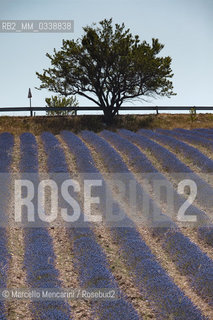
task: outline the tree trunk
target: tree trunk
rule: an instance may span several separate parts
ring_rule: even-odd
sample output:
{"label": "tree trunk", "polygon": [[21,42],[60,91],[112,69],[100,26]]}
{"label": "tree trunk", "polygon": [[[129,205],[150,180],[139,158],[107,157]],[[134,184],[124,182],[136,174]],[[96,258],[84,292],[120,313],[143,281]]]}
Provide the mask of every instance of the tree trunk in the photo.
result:
{"label": "tree trunk", "polygon": [[112,110],[108,109],[110,110],[105,109],[104,111],[103,109],[105,122],[107,125],[111,125],[113,122],[114,114],[113,116]]}

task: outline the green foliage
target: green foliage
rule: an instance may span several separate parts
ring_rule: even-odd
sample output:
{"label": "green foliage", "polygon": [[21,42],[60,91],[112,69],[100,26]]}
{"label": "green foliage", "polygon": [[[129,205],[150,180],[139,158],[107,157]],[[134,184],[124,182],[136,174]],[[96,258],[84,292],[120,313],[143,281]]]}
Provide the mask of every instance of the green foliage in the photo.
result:
{"label": "green foliage", "polygon": [[62,47],[58,52],[54,48],[54,55],[46,54],[51,62],[51,68],[44,70],[43,74],[36,73],[42,83],[38,89],[46,88],[47,89],[65,96],[77,94],[87,98],[96,104],[103,110],[106,122],[110,123],[116,114],[123,102],[139,98],[143,100],[148,96],[154,97],[159,96],[169,96],[174,95],[172,83],[170,79],[173,76],[171,68],[171,57],[162,57],[158,56],[164,45],[160,44],[158,40],[153,38],[151,46],[146,41],[140,42],[138,35],[134,36],[126,29],[124,24],[112,26],[112,19],[99,21],[99,25],[94,24],[83,28],[84,32],[83,36],[79,39],[75,40],[63,40]]}
{"label": "green foliage", "polygon": [[[78,106],[78,103],[76,97],[72,97],[68,98],[57,96],[51,96],[51,98],[46,98],[45,101],[47,105],[45,106],[50,107],[74,107]],[[70,110],[64,111],[60,111],[60,110],[58,111],[47,111],[46,114],[49,115],[59,115],[63,116],[70,115],[75,113],[75,111],[68,111]]]}
{"label": "green foliage", "polygon": [[195,121],[197,117],[196,112],[196,108],[194,107],[193,106],[190,110],[190,117],[192,122],[194,122]]}

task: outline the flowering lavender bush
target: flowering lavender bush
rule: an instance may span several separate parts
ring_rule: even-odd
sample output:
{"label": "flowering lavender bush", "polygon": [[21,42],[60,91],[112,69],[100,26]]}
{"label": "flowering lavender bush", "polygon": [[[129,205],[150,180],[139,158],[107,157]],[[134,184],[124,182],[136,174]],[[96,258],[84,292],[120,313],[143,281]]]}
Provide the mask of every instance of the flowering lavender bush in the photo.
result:
{"label": "flowering lavender bush", "polygon": [[5,172],[9,172],[11,160],[12,160],[12,152],[14,144],[14,139],[12,134],[6,132],[0,134],[0,160],[1,158],[0,165],[0,172],[7,173]]}
{"label": "flowering lavender bush", "polygon": [[[125,259],[134,276],[136,284],[147,297],[148,300],[152,302],[157,313],[160,318],[165,319],[171,317],[174,319],[183,319],[187,317],[191,319],[202,319],[200,312],[194,307],[190,301],[173,282],[171,278],[166,273],[164,269],[160,266],[151,252],[137,231],[133,222],[129,220],[127,224],[132,226],[130,227],[110,227],[110,231],[114,238],[118,243],[121,249],[121,253]],[[80,139],[71,133],[67,132],[63,132],[62,135],[69,147],[76,156],[76,162],[80,165],[78,170],[89,172],[99,172],[94,167],[95,165],[88,148],[84,145]],[[89,132],[84,132],[82,135],[85,139],[91,143],[94,141],[95,136]],[[84,156],[87,161],[80,161]],[[118,316],[115,312],[115,317],[117,320]],[[104,146],[98,146],[103,150]],[[91,139],[87,138],[88,135]],[[101,139],[97,137],[97,140]]]}
{"label": "flowering lavender bush", "polygon": [[138,131],[139,134],[147,136],[149,138],[154,139],[154,140],[169,146],[170,148],[176,152],[181,152],[185,157],[189,159],[196,165],[200,168],[201,168],[203,172],[213,172],[213,161],[211,160],[197,149],[188,145],[185,143],[178,140],[173,137],[172,137],[151,131],[152,130],[148,131],[143,129]]}
{"label": "flowering lavender bush", "polygon": [[[46,228],[25,227],[24,230],[25,254],[24,259],[24,264],[27,274],[27,281],[32,288],[60,288],[61,284],[58,278],[58,272],[55,267],[55,258],[52,241]],[[31,133],[25,133],[20,136],[21,148],[21,152],[20,171],[23,173],[33,173],[34,181],[36,184],[38,181],[38,157],[37,146],[35,138]],[[70,309],[68,304],[63,301],[59,302],[55,301],[36,301],[32,303],[32,312],[36,315],[36,319],[70,319]],[[22,175],[26,177],[26,174]]]}
{"label": "flowering lavender bush", "polygon": [[[21,172],[37,173],[38,171],[38,154],[37,145],[36,141],[35,136],[30,133],[23,133],[20,137],[20,150],[21,154],[20,169]],[[31,161],[28,160],[30,159]]]}
{"label": "flowering lavender bush", "polygon": [[8,217],[6,213],[7,203],[8,205],[10,194],[9,186],[11,177],[10,174],[10,168],[12,160],[12,153],[14,144],[14,140],[13,136],[9,133],[3,133],[1,134],[0,135],[0,176],[1,174],[0,181],[0,193],[1,197],[0,206],[0,216],[1,228],[3,225],[3,227],[7,226],[8,221]]}
{"label": "flowering lavender bush", "polygon": [[50,173],[59,173],[68,172],[68,169],[65,158],[64,153],[61,147],[59,142],[55,136],[48,132],[43,132],[41,136],[42,140],[44,144],[44,149],[48,156],[47,163],[49,170]]}
{"label": "flowering lavender bush", "polygon": [[[1,227],[7,224],[7,215],[6,211],[7,207],[9,191],[9,181],[10,179],[9,174],[12,158],[12,153],[14,144],[14,140],[13,136],[9,133],[2,133],[0,136],[0,172],[1,176],[0,183],[0,191],[1,195],[0,208],[0,216],[1,220],[0,235],[0,288],[6,288],[7,284],[7,274],[10,260],[11,256],[8,251],[7,244],[7,231],[5,227]],[[0,319],[6,320],[4,301],[0,301]]]}
{"label": "flowering lavender bush", "polygon": [[[0,228],[0,288],[2,288],[2,289],[7,287],[7,275],[9,264],[9,263],[11,256],[7,248],[7,233],[5,228]],[[5,307],[3,301],[0,301],[0,319],[4,319],[6,320],[5,309]]]}

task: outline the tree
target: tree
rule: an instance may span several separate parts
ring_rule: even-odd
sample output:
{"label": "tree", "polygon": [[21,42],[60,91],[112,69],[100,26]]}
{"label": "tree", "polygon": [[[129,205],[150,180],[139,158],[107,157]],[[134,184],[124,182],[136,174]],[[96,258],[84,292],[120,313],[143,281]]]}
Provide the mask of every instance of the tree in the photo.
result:
{"label": "tree", "polygon": [[112,26],[112,19],[99,21],[99,26],[94,25],[83,27],[84,35],[75,41],[73,40],[63,40],[61,50],[57,52],[55,48],[52,56],[47,53],[46,55],[51,61],[52,68],[44,69],[44,74],[36,73],[42,83],[38,89],[46,88],[50,90],[61,94],[65,96],[77,94],[87,98],[96,104],[103,110],[106,122],[110,123],[124,101],[138,98],[143,100],[147,96],[169,96],[174,95],[172,82],[169,80],[173,76],[171,68],[171,57],[159,57],[158,55],[165,45],[159,43],[158,39],[152,39],[152,43],[150,46],[146,41],[140,42],[138,34],[133,37],[129,29],[125,30],[125,25],[115,24],[115,27]]}
{"label": "tree", "polygon": [[[51,96],[51,98],[46,98],[45,101],[47,103],[47,107],[56,107],[54,108],[61,107],[74,107],[78,106],[78,103],[75,97],[66,98],[62,96]],[[64,111],[58,110],[60,111],[47,111],[46,114],[49,115],[58,115],[65,116],[70,114],[74,114],[75,111],[70,110],[72,111],[66,110],[68,111]]]}

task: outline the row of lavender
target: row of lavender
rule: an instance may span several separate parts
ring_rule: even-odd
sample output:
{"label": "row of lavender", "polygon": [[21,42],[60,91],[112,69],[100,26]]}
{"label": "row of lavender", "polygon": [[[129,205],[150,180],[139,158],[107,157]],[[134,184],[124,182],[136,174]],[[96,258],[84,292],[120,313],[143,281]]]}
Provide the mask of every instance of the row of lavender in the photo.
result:
{"label": "row of lavender", "polygon": [[[109,226],[108,230],[113,239],[117,242],[120,247],[122,255],[134,278],[135,283],[141,292],[151,303],[158,316],[163,319],[171,317],[174,319],[182,319],[190,315],[190,319],[198,319],[202,317],[197,309],[173,282],[171,278],[167,275],[165,271],[159,264],[137,231],[134,223],[130,220],[127,227],[117,227]],[[96,172],[102,180],[103,178],[96,166],[88,148],[86,146],[77,136],[69,132],[62,132],[62,136],[69,147],[71,152],[75,155],[79,172]],[[104,158],[112,170],[120,170],[124,169],[124,164],[117,160],[119,155],[113,154],[114,149],[107,148]],[[103,140],[91,132],[83,132],[82,136],[87,142],[92,143],[93,147],[100,149],[104,152],[105,146]],[[105,211],[101,213],[105,216]],[[128,218],[124,212],[124,217]]]}
{"label": "row of lavender", "polygon": [[[7,223],[7,208],[9,188],[10,175],[9,173],[12,160],[12,153],[14,145],[14,139],[12,135],[8,133],[2,133],[0,136],[0,175],[1,173],[0,182],[0,195],[1,193],[0,210],[1,223],[0,232],[0,288],[4,289],[7,285],[7,277],[8,271],[11,255],[9,252],[8,248],[7,231],[6,233],[5,223]],[[6,311],[4,302],[0,300],[0,319],[5,320],[6,318]]]}

